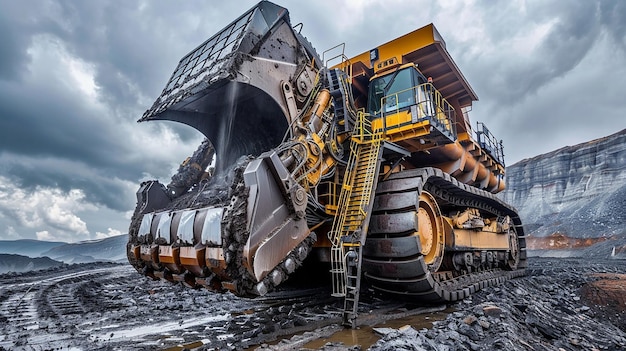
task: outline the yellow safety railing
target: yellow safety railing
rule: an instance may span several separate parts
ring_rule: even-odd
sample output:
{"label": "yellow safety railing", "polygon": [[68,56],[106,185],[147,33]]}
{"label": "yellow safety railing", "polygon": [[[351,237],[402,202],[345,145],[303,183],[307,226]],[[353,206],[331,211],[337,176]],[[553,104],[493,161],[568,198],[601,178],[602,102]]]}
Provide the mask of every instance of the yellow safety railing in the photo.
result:
{"label": "yellow safety railing", "polygon": [[370,119],[369,120],[369,115],[362,111],[358,111],[357,122],[352,135],[352,139],[356,144],[370,143],[380,141],[383,137],[383,130],[372,131],[372,123]]}
{"label": "yellow safety railing", "polygon": [[338,206],[338,200],[340,192],[340,184],[331,180],[326,182],[321,182],[319,188],[324,189],[319,193],[318,197],[325,208],[325,212],[328,214],[333,215],[335,214]]}
{"label": "yellow safety railing", "polygon": [[[345,43],[341,43],[326,50],[322,54],[322,64],[326,67],[330,67],[330,62],[339,61],[339,63],[333,65],[331,68],[338,68],[342,70],[346,75],[347,84],[351,84],[352,80],[352,65],[349,58],[345,54]],[[326,58],[326,55],[334,52],[340,51],[339,53],[335,54],[329,58]]]}
{"label": "yellow safety railing", "polygon": [[407,122],[400,120],[392,122],[384,117],[393,115],[410,108],[416,105],[417,118],[416,122],[428,120],[444,131],[448,131],[456,139],[456,128],[453,122],[454,120],[455,109],[441,94],[431,83],[424,83],[386,96],[381,99],[381,106],[382,116],[384,119],[382,128],[386,131],[397,127]]}

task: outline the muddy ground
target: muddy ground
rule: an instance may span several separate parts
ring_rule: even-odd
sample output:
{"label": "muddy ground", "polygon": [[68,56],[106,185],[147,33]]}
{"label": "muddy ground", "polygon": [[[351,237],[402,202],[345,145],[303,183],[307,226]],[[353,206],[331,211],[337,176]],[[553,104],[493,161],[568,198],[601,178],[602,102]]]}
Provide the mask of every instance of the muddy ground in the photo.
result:
{"label": "muddy ground", "polygon": [[626,315],[624,298],[626,294],[626,260],[587,262],[581,259],[530,259],[527,277],[510,281],[499,287],[487,288],[456,304],[424,308],[385,297],[365,289],[358,331],[345,330],[339,326],[341,301],[330,298],[330,288],[312,285],[287,288],[262,299],[250,300],[227,294],[216,294],[149,279],[138,274],[128,265],[100,264],[73,265],[44,271],[0,276],[0,350],[233,350],[238,349],[281,350],[304,349],[347,350],[479,350],[491,349],[514,350],[626,350]]}

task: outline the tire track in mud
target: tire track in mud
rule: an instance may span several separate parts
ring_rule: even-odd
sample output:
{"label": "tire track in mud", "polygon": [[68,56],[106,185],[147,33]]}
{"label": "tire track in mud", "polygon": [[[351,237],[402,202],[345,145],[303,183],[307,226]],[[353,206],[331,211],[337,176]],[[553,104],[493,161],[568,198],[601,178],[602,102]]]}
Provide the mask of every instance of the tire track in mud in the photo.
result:
{"label": "tire track in mud", "polygon": [[[87,266],[84,271],[72,272],[45,271],[38,274],[30,273],[18,277],[0,276],[0,350],[81,349],[109,349],[114,346],[123,349],[152,349],[167,345],[175,345],[186,338],[178,336],[185,333],[193,338],[204,332],[208,337],[226,345],[237,337],[237,323],[255,313],[254,304],[245,300],[232,302],[233,296],[194,291],[187,292],[163,282],[144,281],[132,267],[126,265],[92,270]],[[142,284],[134,285],[141,278]]]}
{"label": "tire track in mud", "polygon": [[[76,287],[84,283],[86,278],[114,274],[119,274],[120,267],[115,267],[64,273],[54,272],[52,277],[29,277],[28,281],[19,281],[12,284],[9,279],[2,279],[2,297],[0,305],[0,349],[13,350],[31,350],[50,349],[68,349],[75,334],[67,329],[68,321],[67,315],[81,315],[85,310],[79,298],[75,293]],[[46,275],[45,271],[40,275]]]}
{"label": "tire track in mud", "polygon": [[84,271],[61,272],[55,271],[16,277],[12,280],[0,275],[0,319],[0,350],[35,350],[44,349],[73,350],[105,350],[114,349],[135,350],[162,349],[200,341],[207,346],[220,349],[239,349],[260,344],[287,335],[334,323],[340,319],[340,301],[331,298],[327,288],[316,288],[278,291],[262,298],[252,300],[237,297],[231,294],[216,294],[201,290],[194,290],[160,281],[145,280],[129,265],[95,269],[87,265]]}
{"label": "tire track in mud", "polygon": [[[120,265],[94,269],[93,264],[67,271],[50,271],[9,279],[0,275],[0,350],[37,350],[44,349],[67,350],[155,350],[180,349],[181,345],[195,345],[200,349],[245,349],[311,331],[318,335],[322,329],[334,330],[341,318],[342,300],[330,298],[330,287],[309,283],[308,287],[285,287],[262,298],[252,299],[239,298],[229,293],[223,294],[212,293],[203,289],[195,290],[161,281],[148,281],[129,265]],[[394,315],[393,311],[411,311],[411,308],[399,302],[381,298],[370,289],[363,289],[365,295],[360,306],[365,324],[377,323],[374,319]]]}
{"label": "tire track in mud", "polygon": [[28,330],[37,329],[38,322],[37,319],[37,309],[34,303],[36,292],[30,290],[10,295],[2,305],[0,310],[2,315],[4,324],[13,328]]}

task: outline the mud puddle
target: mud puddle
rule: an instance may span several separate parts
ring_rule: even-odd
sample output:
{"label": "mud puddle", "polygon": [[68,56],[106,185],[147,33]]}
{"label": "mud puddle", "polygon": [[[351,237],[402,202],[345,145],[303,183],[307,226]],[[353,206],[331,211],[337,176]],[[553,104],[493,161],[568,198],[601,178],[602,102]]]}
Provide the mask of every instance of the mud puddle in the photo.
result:
{"label": "mud puddle", "polygon": [[166,348],[162,351],[176,351],[189,350],[201,347],[205,344],[203,341],[197,341],[192,343]]}
{"label": "mud puddle", "polygon": [[432,328],[433,322],[444,320],[448,314],[456,310],[453,308],[447,308],[444,310],[391,319],[373,326],[362,326],[355,329],[350,329],[346,328],[339,331],[326,338],[322,338],[307,343],[302,347],[305,349],[318,349],[322,347],[327,343],[342,343],[347,347],[360,345],[361,349],[366,349],[375,343],[380,339],[380,335],[375,332],[375,328],[392,328],[397,329],[406,325],[410,326],[417,330],[425,328]]}

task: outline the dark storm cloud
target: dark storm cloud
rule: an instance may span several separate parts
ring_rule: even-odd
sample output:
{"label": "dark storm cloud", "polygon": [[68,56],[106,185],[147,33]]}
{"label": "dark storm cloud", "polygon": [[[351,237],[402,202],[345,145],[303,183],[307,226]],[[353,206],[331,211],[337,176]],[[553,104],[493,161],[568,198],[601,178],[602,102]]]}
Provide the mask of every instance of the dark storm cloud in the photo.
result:
{"label": "dark storm cloud", "polygon": [[120,211],[127,211],[134,203],[134,192],[136,184],[127,180],[117,169],[97,168],[81,162],[51,157],[26,157],[5,153],[0,155],[0,161],[4,165],[0,171],[21,188],[33,190],[38,187],[57,188],[66,191],[70,189],[83,189],[85,193],[85,199],[91,203],[97,203],[102,204],[109,208]]}
{"label": "dark storm cloud", "polygon": [[[185,48],[191,48],[196,41],[186,35],[186,27],[198,28],[184,20],[184,15],[190,13],[178,11],[180,5],[174,2],[157,1],[144,4],[132,1],[117,2],[61,1],[56,2],[31,1],[27,2],[12,2],[3,6],[6,21],[12,30],[7,33],[10,42],[20,43],[19,47],[12,48],[9,56],[26,58],[25,52],[30,42],[28,36],[41,33],[49,33],[59,38],[66,43],[70,52],[85,60],[97,63],[98,80],[106,94],[120,100],[136,98],[133,94],[121,89],[127,83],[117,80],[122,76],[139,85],[140,89],[156,94],[170,72],[165,73],[162,69],[164,65],[168,65],[173,69]],[[22,20],[16,20],[23,17],[24,12],[28,15]]]}
{"label": "dark storm cloud", "polygon": [[[137,126],[135,122],[158,95],[181,57],[230,20],[221,17],[219,11],[209,11],[212,5],[199,1],[186,2],[184,11],[179,3],[167,1],[141,3],[137,2],[30,1],[2,3],[0,13],[0,134],[0,150],[3,154],[3,172],[12,176],[26,189],[42,186],[58,187],[64,190],[79,188],[84,190],[88,200],[119,210],[127,210],[134,205],[126,197],[117,195],[124,190],[121,183],[107,180],[115,178],[135,183],[146,173],[167,178],[175,161],[162,156],[172,150],[159,150],[163,145],[144,145],[141,139],[130,141],[129,132],[163,133],[163,126],[173,130],[182,140],[194,143],[200,135],[190,127],[169,123]],[[54,75],[62,71],[52,62],[37,62],[38,67],[33,67],[33,44],[35,40],[52,42],[51,47],[58,47],[92,68],[99,108],[60,82],[72,80]],[[54,58],[52,54],[43,53],[43,60]],[[150,149],[152,154],[139,154]]]}
{"label": "dark storm cloud", "polygon": [[20,74],[25,68],[29,60],[26,50],[30,44],[31,35],[42,26],[32,22],[24,16],[20,16],[20,11],[23,15],[30,6],[23,2],[3,2],[0,6],[0,80],[15,80],[19,78]]}
{"label": "dark storm cloud", "polygon": [[602,1],[599,3],[602,23],[604,24],[606,29],[615,41],[620,46],[622,50],[626,50],[626,2],[622,1]]}
{"label": "dark storm cloud", "polygon": [[[68,44],[71,52],[87,61],[97,62],[96,80],[101,88],[104,97],[117,104],[133,103],[137,102],[137,94],[144,91],[156,94],[159,86],[163,85],[162,67],[169,63],[173,68],[177,55],[169,55],[159,46],[171,44],[163,38],[146,34],[163,30],[152,23],[160,21],[149,13],[142,13],[137,2],[74,2],[64,1],[59,3],[60,7],[61,17],[66,23],[66,29],[59,34],[60,38]],[[129,83],[138,85],[139,91],[132,91]],[[161,26],[170,27],[171,23],[162,23]]]}
{"label": "dark storm cloud", "polygon": [[9,88],[0,83],[0,132],[0,148],[5,156],[20,155],[3,161],[3,167],[7,173],[19,179],[22,186],[29,188],[39,186],[58,187],[64,190],[79,188],[84,189],[90,201],[104,204],[112,208],[124,210],[133,205],[120,203],[120,187],[112,187],[108,177],[117,177],[121,179],[136,180],[141,177],[142,172],[149,170],[153,167],[169,168],[167,164],[157,158],[151,162],[137,162],[126,155],[134,152],[133,145],[126,142],[128,128],[119,128],[109,116],[103,115],[74,100],[66,91],[40,81],[40,85],[14,86]]}
{"label": "dark storm cloud", "polygon": [[56,155],[63,158],[89,160],[95,167],[106,166],[116,165],[115,156],[123,151],[122,146],[112,141],[119,138],[115,136],[114,126],[106,120],[107,116],[96,116],[66,91],[45,82],[39,82],[39,85],[0,84],[0,113],[3,117],[0,121],[0,144],[4,150],[27,155],[48,156]]}
{"label": "dark storm cloud", "polygon": [[0,14],[0,79],[9,80],[17,79],[18,74],[25,65],[26,58],[25,48],[27,44],[25,40],[27,36],[14,33],[14,30],[6,20],[6,14]]}
{"label": "dark storm cloud", "polygon": [[[587,1],[566,3],[560,2],[537,2],[527,3],[523,14],[519,8],[513,8],[513,2],[494,3],[490,1],[483,2],[486,38],[475,38],[487,41],[487,52],[479,52],[466,58],[475,68],[470,69],[472,81],[486,95],[499,101],[501,106],[518,103],[531,96],[548,83],[572,70],[587,54],[597,40],[603,27],[599,3]],[[469,47],[478,43],[469,42],[465,43],[466,51],[470,51]],[[530,45],[534,36],[538,41],[536,46]],[[543,26],[545,31],[531,32]],[[516,39],[526,41],[518,43]]]}

